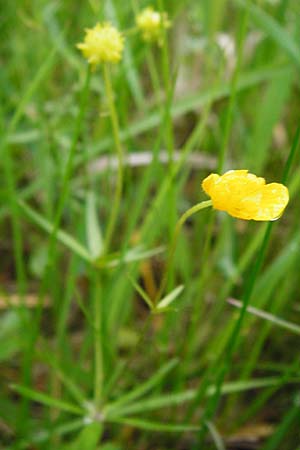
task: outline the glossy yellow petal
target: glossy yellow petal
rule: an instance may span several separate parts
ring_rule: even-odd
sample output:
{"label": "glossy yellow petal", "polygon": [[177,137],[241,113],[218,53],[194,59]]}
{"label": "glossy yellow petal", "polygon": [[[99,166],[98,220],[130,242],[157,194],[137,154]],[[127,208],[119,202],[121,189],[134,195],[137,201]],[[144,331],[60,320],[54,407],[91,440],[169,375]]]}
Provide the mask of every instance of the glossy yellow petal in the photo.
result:
{"label": "glossy yellow petal", "polygon": [[214,208],[226,212],[234,217],[246,220],[266,221],[275,220],[281,216],[289,200],[289,195],[288,190],[284,185],[277,183],[266,184],[264,178],[257,177],[246,170],[232,170],[221,176],[214,174],[209,175],[203,182],[202,186],[204,190],[211,198]]}

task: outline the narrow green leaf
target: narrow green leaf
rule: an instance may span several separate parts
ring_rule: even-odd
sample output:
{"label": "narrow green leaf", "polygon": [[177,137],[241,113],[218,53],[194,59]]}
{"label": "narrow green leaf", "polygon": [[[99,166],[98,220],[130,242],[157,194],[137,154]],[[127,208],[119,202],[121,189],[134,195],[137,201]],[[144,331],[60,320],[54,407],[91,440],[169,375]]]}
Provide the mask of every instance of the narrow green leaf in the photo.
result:
{"label": "narrow green leaf", "polygon": [[212,439],[215,445],[217,450],[226,450],[225,444],[222,438],[214,424],[211,422],[206,422],[207,429],[208,429]]}
{"label": "narrow green leaf", "polygon": [[185,286],[181,285],[177,287],[168,294],[158,303],[157,308],[158,310],[161,309],[167,308],[181,293],[183,291],[184,287]]}
{"label": "narrow green leaf", "polygon": [[88,190],[86,198],[86,231],[87,243],[90,254],[91,259],[99,258],[102,254],[103,250],[103,240],[100,226],[97,215],[96,198],[94,192]]}
{"label": "narrow green leaf", "polygon": [[79,405],[83,405],[86,401],[84,394],[79,387],[75,384],[70,375],[65,373],[60,366],[54,354],[47,351],[47,349],[43,348],[42,352],[37,354],[40,358],[43,361],[50,365],[54,370],[56,374],[61,380],[64,385],[69,392],[78,403]]}
{"label": "narrow green leaf", "polygon": [[[76,254],[85,260],[89,262],[91,261],[89,252],[76,240],[71,236],[67,233],[59,229],[56,236],[59,241]],[[23,201],[19,200],[18,202],[19,206],[29,219],[45,231],[51,235],[54,230],[53,224],[49,222],[46,218],[31,208],[28,204]]]}
{"label": "narrow green leaf", "polygon": [[142,419],[132,418],[120,418],[118,419],[113,419],[113,422],[119,423],[137,428],[145,430],[160,432],[188,432],[195,431],[199,430],[199,427],[188,424],[183,424],[163,423],[155,422]]}
{"label": "narrow green leaf", "polygon": [[127,276],[130,282],[134,288],[140,295],[145,302],[151,310],[153,309],[154,305],[151,299],[145,291],[134,279],[128,272],[127,275]]}
{"label": "narrow green leaf", "polygon": [[[275,325],[285,329],[295,334],[300,335],[300,326],[298,325],[283,319],[279,318],[276,316],[272,314],[262,310],[254,307],[248,306],[246,311],[254,315],[270,322]],[[242,308],[242,303],[240,301],[233,299],[228,299],[228,303],[238,308]]]}
{"label": "narrow green leaf", "polygon": [[255,5],[252,1],[246,0],[235,0],[238,5],[249,10],[250,15],[256,24],[270,36],[277,44],[280,47],[285,51],[296,65],[300,68],[300,47],[292,37],[279,23],[263,10],[259,6]]}
{"label": "narrow green leaf", "polygon": [[129,250],[123,255],[113,254],[107,257],[98,259],[95,263],[96,266],[102,268],[102,267],[113,268],[118,266],[124,264],[135,262],[141,260],[147,259],[157,255],[161,253],[165,250],[164,246],[157,247],[153,249],[147,250],[143,250],[144,246],[139,246]]}
{"label": "narrow green leaf", "polygon": [[95,450],[98,448],[99,440],[101,436],[103,429],[103,424],[99,422],[92,422],[84,427],[81,431],[78,437],[70,444],[64,447],[64,450]]}
{"label": "narrow green leaf", "polygon": [[[84,426],[84,419],[77,419],[72,421],[54,426],[51,427],[51,429],[41,429],[31,434],[31,436],[26,440],[20,442],[17,449],[23,450],[32,447],[32,444],[35,444],[45,442],[49,440],[55,436],[63,436],[67,434],[72,433],[76,431]],[[15,450],[15,446],[7,448],[9,450]]]}
{"label": "narrow green leaf", "polygon": [[[109,419],[117,417],[141,413],[152,410],[179,405],[195,398],[197,394],[197,390],[185,390],[187,391],[169,394],[163,394],[157,397],[148,398],[129,405],[119,406],[118,410],[111,410],[107,416]],[[268,378],[263,378],[244,381],[240,381],[224,383],[221,390],[222,395],[262,388],[275,385],[280,381],[280,377],[270,377]],[[213,396],[216,391],[215,385],[208,387],[206,394],[209,397]],[[300,382],[300,379],[289,380],[288,382]]]}
{"label": "narrow green leaf", "polygon": [[15,384],[10,384],[11,388],[23,396],[35,402],[41,403],[41,404],[59,409],[70,413],[77,414],[81,415],[85,413],[84,409],[77,406],[49,396],[47,394],[33,390],[29,388]]}
{"label": "narrow green leaf", "polygon": [[109,414],[110,411],[118,409],[122,405],[127,404],[138,398],[142,396],[148,392],[160,383],[165,376],[177,365],[179,360],[176,358],[168,362],[163,366],[153,375],[146,382],[141,384],[136,388],[123,396],[121,396],[118,400],[111,404],[107,406],[105,411]]}

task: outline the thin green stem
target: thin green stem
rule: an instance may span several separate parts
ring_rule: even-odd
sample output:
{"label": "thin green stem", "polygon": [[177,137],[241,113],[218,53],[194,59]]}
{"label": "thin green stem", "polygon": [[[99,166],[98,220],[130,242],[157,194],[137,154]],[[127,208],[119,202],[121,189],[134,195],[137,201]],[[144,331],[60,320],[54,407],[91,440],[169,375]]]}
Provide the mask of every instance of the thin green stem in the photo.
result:
{"label": "thin green stem", "polygon": [[155,94],[155,101],[158,101],[160,92],[160,81],[155,61],[155,58],[153,53],[153,49],[151,45],[148,45],[146,55],[148,68],[152,84]]}
{"label": "thin green stem", "polygon": [[192,207],[185,212],[179,219],[176,224],[174,233],[172,241],[170,247],[168,259],[165,270],[158,292],[156,302],[159,301],[164,291],[167,284],[169,275],[172,268],[173,262],[174,257],[177,245],[179,235],[182,227],[189,217],[198,212],[208,207],[212,206],[212,200],[208,200],[197,204]]}
{"label": "thin green stem", "polygon": [[102,400],[103,395],[104,367],[103,342],[102,335],[103,337],[102,328],[102,304],[101,285],[101,281],[98,273],[94,273],[94,281],[95,285],[94,298],[94,311],[95,315],[94,332],[94,347],[95,365],[94,388],[94,392],[95,406],[100,407]]}
{"label": "thin green stem", "polygon": [[112,126],[113,134],[117,156],[118,161],[117,178],[117,183],[114,198],[112,205],[111,213],[107,228],[104,244],[104,253],[106,253],[109,249],[116,224],[117,218],[119,212],[123,187],[123,161],[124,157],[123,150],[121,143],[119,122],[117,112],[115,107],[113,87],[112,86],[110,70],[108,64],[104,64],[103,68],[103,72],[105,87]]}
{"label": "thin green stem", "polygon": [[218,162],[218,172],[220,173],[224,170],[225,160],[226,155],[229,141],[231,128],[233,120],[233,115],[237,92],[237,88],[238,80],[240,72],[243,53],[243,46],[245,38],[247,28],[248,18],[248,9],[246,9],[243,16],[238,34],[238,40],[237,61],[232,78],[231,85],[231,93],[227,110],[225,122],[225,126]]}
{"label": "thin green stem", "polygon": [[[170,98],[170,92],[173,91],[174,87],[173,77],[171,73],[171,64],[169,55],[170,55],[166,30],[161,20],[161,27],[162,43],[161,47],[162,63],[162,68],[164,84],[166,96],[167,99]],[[169,158],[169,165],[171,169],[173,167],[174,155],[174,134],[171,113],[169,108],[166,120],[166,141]],[[163,0],[158,0],[158,4],[160,12],[161,18],[165,14]]]}

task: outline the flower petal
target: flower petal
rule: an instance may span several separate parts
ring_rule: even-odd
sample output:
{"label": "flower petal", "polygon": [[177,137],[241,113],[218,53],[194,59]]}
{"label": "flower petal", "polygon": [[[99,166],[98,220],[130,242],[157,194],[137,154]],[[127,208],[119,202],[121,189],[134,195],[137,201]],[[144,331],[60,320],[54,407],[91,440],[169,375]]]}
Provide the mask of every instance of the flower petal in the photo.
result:
{"label": "flower petal", "polygon": [[253,220],[262,221],[275,220],[281,216],[289,200],[288,190],[284,185],[277,183],[266,184],[265,179],[261,177],[257,177],[246,170],[231,170],[220,176],[216,174],[211,174],[203,181],[202,186],[205,192],[211,197],[214,208],[226,212],[234,217],[246,220]]}

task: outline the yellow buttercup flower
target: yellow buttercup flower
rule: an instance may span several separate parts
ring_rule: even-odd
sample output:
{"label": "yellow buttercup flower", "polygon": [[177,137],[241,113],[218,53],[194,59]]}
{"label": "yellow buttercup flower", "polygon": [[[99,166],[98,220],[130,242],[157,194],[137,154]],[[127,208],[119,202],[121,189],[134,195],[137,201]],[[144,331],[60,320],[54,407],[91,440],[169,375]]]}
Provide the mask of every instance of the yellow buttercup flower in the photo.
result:
{"label": "yellow buttercup flower", "polygon": [[162,41],[162,35],[163,29],[167,29],[171,26],[171,22],[169,21],[167,13],[161,13],[156,11],[151,7],[146,7],[136,18],[136,22],[137,26],[141,32],[144,40],[148,42],[158,42],[160,45]]}
{"label": "yellow buttercup flower", "polygon": [[203,180],[202,185],[203,190],[211,197],[213,207],[218,210],[225,211],[232,216],[238,218],[246,220],[269,221],[278,219],[282,214],[289,200],[289,193],[287,187],[279,183],[274,183],[266,184],[265,179],[254,175],[245,170],[231,170],[220,176],[216,174],[212,174]]}
{"label": "yellow buttercup flower", "polygon": [[113,63],[118,63],[121,59],[124,46],[124,39],[121,33],[109,23],[105,23],[103,24],[97,23],[96,26],[90,29],[86,29],[86,34],[83,43],[76,44],[90,64],[95,65],[106,62]]}

